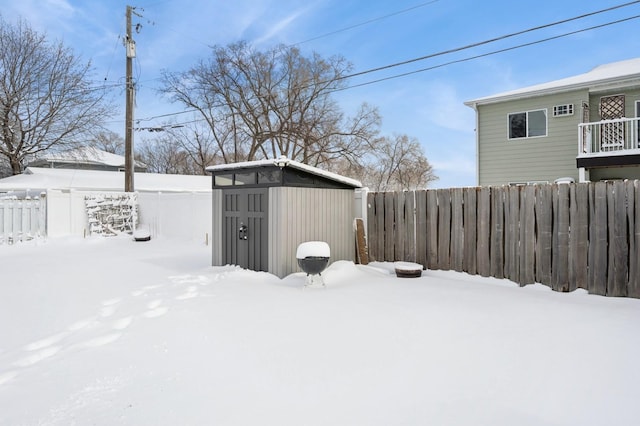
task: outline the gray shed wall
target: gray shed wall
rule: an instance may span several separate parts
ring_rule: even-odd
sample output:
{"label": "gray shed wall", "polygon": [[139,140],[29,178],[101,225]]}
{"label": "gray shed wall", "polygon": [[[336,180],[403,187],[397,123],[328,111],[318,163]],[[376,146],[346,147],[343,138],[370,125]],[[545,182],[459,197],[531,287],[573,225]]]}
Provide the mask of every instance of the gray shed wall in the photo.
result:
{"label": "gray shed wall", "polygon": [[222,190],[214,189],[212,192],[212,236],[211,240],[212,252],[212,266],[222,266],[222,202],[223,198],[222,194]]}
{"label": "gray shed wall", "polygon": [[329,244],[331,251],[330,263],[339,260],[354,260],[355,247],[353,227],[354,213],[354,191],[350,190],[284,187],[272,187],[269,193],[269,272],[280,277],[296,272],[300,272],[295,255],[299,244],[306,241],[324,241]]}

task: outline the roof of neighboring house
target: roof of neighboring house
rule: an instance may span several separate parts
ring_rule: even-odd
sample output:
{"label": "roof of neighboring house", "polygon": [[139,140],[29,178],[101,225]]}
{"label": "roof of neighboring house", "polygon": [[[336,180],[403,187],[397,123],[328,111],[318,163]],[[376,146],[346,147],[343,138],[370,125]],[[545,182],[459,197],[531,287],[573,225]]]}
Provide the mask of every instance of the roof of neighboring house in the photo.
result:
{"label": "roof of neighboring house", "polygon": [[[42,166],[51,163],[68,163],[111,166],[112,167],[125,167],[125,157],[123,156],[103,151],[93,147],[81,147],[75,149],[52,153],[49,152],[40,156],[28,165],[33,167]],[[136,167],[146,167],[146,165],[136,160]]]}
{"label": "roof of neighboring house", "polygon": [[[8,177],[0,180],[0,192],[15,191],[56,189],[61,190],[104,191],[124,191],[124,172],[69,169],[60,169],[28,167],[23,174]],[[146,173],[134,173],[134,190],[140,192],[198,192],[211,190],[211,178],[207,176],[181,175]]]}
{"label": "roof of neighboring house", "polygon": [[277,159],[269,159],[236,163],[224,164],[206,167],[206,171],[211,172],[227,170],[246,169],[263,167],[268,166],[276,166],[281,168],[288,167],[299,170],[334,181],[356,188],[361,188],[362,184],[360,181],[311,166],[289,159],[284,156],[282,156]]}
{"label": "roof of neighboring house", "polygon": [[472,107],[479,104],[486,104],[531,97],[539,96],[551,93],[555,93],[583,89],[587,88],[591,90],[604,90],[622,87],[636,86],[640,87],[640,58],[636,58],[627,60],[598,66],[586,73],[562,79],[518,89],[500,93],[493,95],[472,100],[465,102],[465,105]]}

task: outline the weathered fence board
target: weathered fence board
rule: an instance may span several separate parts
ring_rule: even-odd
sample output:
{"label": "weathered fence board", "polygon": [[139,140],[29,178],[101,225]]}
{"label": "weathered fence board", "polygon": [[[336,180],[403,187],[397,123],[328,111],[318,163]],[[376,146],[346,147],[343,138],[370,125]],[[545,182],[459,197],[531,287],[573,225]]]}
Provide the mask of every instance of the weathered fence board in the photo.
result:
{"label": "weathered fence board", "polygon": [[535,229],[536,225],[535,218],[535,208],[536,186],[526,186],[520,193],[520,249],[519,253],[520,267],[519,265],[520,279],[518,282],[522,285],[535,283],[535,245],[536,241],[535,234]]}
{"label": "weathered fence board", "polygon": [[515,282],[519,282],[519,260],[520,222],[520,188],[515,186],[507,189],[505,192],[506,199],[504,204],[505,226],[504,247],[505,245],[504,272],[504,276],[509,279]]}
{"label": "weathered fence board", "polygon": [[405,237],[404,256],[402,260],[406,260],[411,262],[415,262],[416,258],[415,245],[416,241],[415,236],[415,192],[407,192],[405,198]]}
{"label": "weathered fence board", "polygon": [[577,288],[587,288],[588,252],[589,219],[588,200],[588,184],[578,184],[570,187],[570,217],[571,229],[569,245],[569,291],[573,291]]}
{"label": "weathered fence board", "polygon": [[451,228],[450,251],[451,269],[459,272],[463,272],[464,248],[464,232],[463,219],[464,209],[462,188],[455,188],[451,190]]}
{"label": "weathered fence board", "polygon": [[429,269],[448,269],[497,278],[507,278],[522,285],[539,282],[559,291],[570,291],[585,287],[590,293],[613,296],[640,297],[640,181],[613,182],[445,189],[398,193],[370,193],[368,197],[368,231],[369,251],[373,259],[392,261],[398,260],[417,261]]}
{"label": "weathered fence board", "polygon": [[535,212],[537,223],[536,262],[536,281],[546,285],[551,285],[551,264],[552,242],[552,193],[552,186],[540,186],[536,203]]}
{"label": "weathered fence board", "polygon": [[451,233],[451,194],[449,189],[437,189],[438,215],[438,268],[446,270],[450,269],[450,243],[452,234]]}
{"label": "weathered fence board", "polygon": [[477,188],[465,188],[463,193],[464,215],[463,221],[464,231],[464,255],[463,266],[464,270],[470,274],[477,274],[477,221],[476,217],[477,207]]}
{"label": "weathered fence board", "polygon": [[427,196],[427,268],[435,269],[439,269],[438,260],[438,204],[436,191],[428,191]]}
{"label": "weathered fence board", "polygon": [[416,229],[415,233],[416,255],[416,262],[425,266],[428,265],[427,256],[428,251],[427,246],[428,237],[427,236],[427,191],[415,191],[415,223]]}
{"label": "weathered fence board", "polygon": [[552,277],[553,289],[559,291],[569,291],[568,269],[569,247],[569,185],[562,184],[554,188],[553,200],[554,218],[553,222],[552,253]]}
{"label": "weathered fence board", "polygon": [[384,221],[385,237],[384,254],[381,259],[387,261],[395,261],[395,249],[394,245],[396,236],[395,233],[396,220],[395,215],[395,193],[387,192],[384,197]]}
{"label": "weathered fence board", "polygon": [[493,187],[491,190],[491,217],[490,252],[491,276],[498,278],[504,278],[504,193],[503,188]]}
{"label": "weathered fence board", "polygon": [[487,187],[482,187],[480,191],[478,201],[478,213],[477,226],[478,232],[477,236],[478,242],[477,246],[478,250],[477,261],[478,274],[487,278],[491,274],[490,257],[490,228],[491,206],[490,189]]}
{"label": "weathered fence board", "polygon": [[607,294],[614,296],[626,296],[626,287],[628,279],[628,260],[629,248],[627,226],[627,199],[624,181],[614,181],[613,202],[613,212],[612,216],[613,220],[613,236],[610,259],[613,259],[613,278],[611,282],[612,285]]}
{"label": "weathered fence board", "polygon": [[630,273],[628,289],[628,297],[640,298],[640,181],[628,182],[628,193],[634,194],[629,199],[629,206],[635,206],[634,210],[630,207],[628,211],[630,228],[630,267]]}

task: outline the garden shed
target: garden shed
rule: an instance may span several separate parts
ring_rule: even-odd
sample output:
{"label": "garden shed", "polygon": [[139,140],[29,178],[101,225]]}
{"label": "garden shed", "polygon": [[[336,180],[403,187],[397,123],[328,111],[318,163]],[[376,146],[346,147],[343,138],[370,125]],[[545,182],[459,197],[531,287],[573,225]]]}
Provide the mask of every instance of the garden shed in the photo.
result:
{"label": "garden shed", "polygon": [[329,244],[331,251],[331,260],[354,260],[355,244],[353,225],[355,215],[354,192],[362,186],[359,181],[282,157],[277,159],[236,163],[212,166],[206,169],[212,174],[213,187],[212,264],[216,266],[231,264],[258,271],[265,271],[281,277],[300,270],[297,264],[296,251],[299,244],[308,241],[323,241]]}

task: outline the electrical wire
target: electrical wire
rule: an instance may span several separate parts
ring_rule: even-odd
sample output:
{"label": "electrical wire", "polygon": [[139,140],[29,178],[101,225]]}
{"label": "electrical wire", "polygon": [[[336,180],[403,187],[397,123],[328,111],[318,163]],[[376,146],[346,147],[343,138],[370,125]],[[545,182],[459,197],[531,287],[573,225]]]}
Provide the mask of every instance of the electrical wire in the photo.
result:
{"label": "electrical wire", "polygon": [[455,60],[425,68],[391,76],[342,88],[335,89],[329,92],[336,92],[377,83],[389,80],[423,72],[459,63],[467,62],[473,60],[513,50],[538,44],[569,36],[588,31],[605,27],[640,18],[640,15],[636,15],[630,17],[590,27],[535,41],[526,43],[473,56],[461,59]]}
{"label": "electrical wire", "polygon": [[416,62],[466,50],[517,36],[542,29],[548,28],[588,17],[625,7],[635,4],[640,3],[640,0],[630,2],[607,8],[551,23],[530,28],[516,32],[459,47],[399,62],[370,69],[340,77],[337,79],[346,79],[387,69]]}
{"label": "electrical wire", "polygon": [[356,24],[336,30],[317,36],[289,45],[291,46],[295,46],[323,38],[366,25],[398,15],[435,3],[440,0],[431,0],[431,1],[419,4],[409,8],[398,11],[382,16],[375,18]]}
{"label": "electrical wire", "polygon": [[[459,63],[467,62],[472,60],[522,48],[558,39],[581,33],[606,27],[640,18],[640,14],[629,17],[585,28],[538,40],[498,50],[448,62],[441,64],[366,82],[332,90],[328,93],[342,91],[368,85],[423,72]],[[338,78],[335,80],[342,80],[376,72],[423,60],[469,49],[530,32],[573,21],[597,14],[638,3],[640,3],[640,0],[628,3],[566,19],[552,23],[531,28],[503,36],[494,38],[453,49],[439,52],[410,60],[362,71]],[[137,120],[137,122],[173,116],[195,111],[197,110],[189,110],[181,112],[169,113],[144,119]],[[225,106],[225,104],[213,104],[212,108]],[[145,130],[145,128],[139,128],[139,130]],[[158,127],[153,127],[153,129],[158,129]],[[176,125],[173,124],[168,127]]]}

